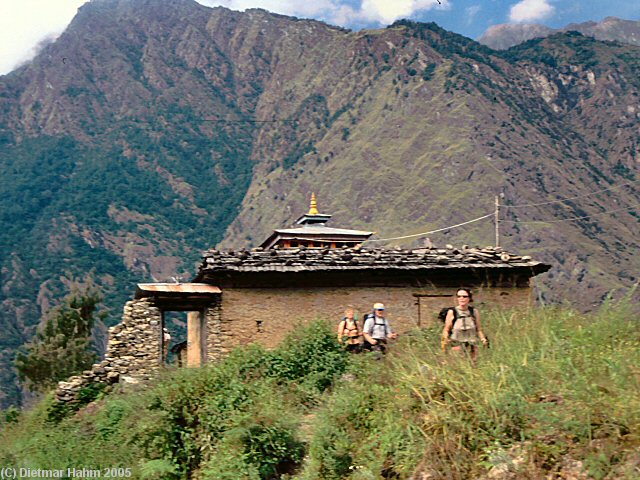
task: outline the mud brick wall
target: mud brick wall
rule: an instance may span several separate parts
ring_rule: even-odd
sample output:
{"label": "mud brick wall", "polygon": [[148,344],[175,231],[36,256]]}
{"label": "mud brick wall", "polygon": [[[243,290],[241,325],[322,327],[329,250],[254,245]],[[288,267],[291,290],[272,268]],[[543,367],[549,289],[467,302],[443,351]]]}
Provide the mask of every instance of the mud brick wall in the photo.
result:
{"label": "mud brick wall", "polygon": [[[437,322],[437,315],[441,308],[454,305],[454,289],[403,287],[388,287],[318,288],[224,288],[222,295],[222,309],[220,323],[221,353],[225,353],[235,346],[254,342],[258,342],[268,347],[275,347],[297,325],[317,318],[335,320],[337,325],[347,305],[353,305],[357,311],[359,319],[372,310],[373,302],[385,303],[387,317],[395,331],[402,333],[418,326],[418,308],[416,294],[429,296],[420,298],[420,327],[428,327]],[[525,310],[532,305],[532,288],[486,288],[474,292],[474,305],[482,311],[488,308],[495,309],[515,308]],[[486,331],[491,332],[491,325],[484,325]]]}

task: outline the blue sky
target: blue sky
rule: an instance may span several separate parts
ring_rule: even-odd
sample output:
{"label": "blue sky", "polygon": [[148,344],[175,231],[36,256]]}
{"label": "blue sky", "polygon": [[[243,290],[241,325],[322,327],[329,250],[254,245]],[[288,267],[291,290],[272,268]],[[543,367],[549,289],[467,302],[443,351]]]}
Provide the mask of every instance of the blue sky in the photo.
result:
{"label": "blue sky", "polygon": [[541,23],[555,28],[590,20],[600,20],[608,16],[615,16],[627,19],[640,20],[640,0],[619,0],[615,1],[591,0],[310,0],[198,0],[202,5],[222,5],[237,10],[242,10],[256,6],[280,13],[302,17],[319,19],[353,29],[368,28],[377,28],[387,25],[400,18],[408,18],[419,21],[434,21],[447,29],[476,39],[491,25],[503,23]]}
{"label": "blue sky", "polygon": [[[540,23],[553,27],[593,20],[598,21],[608,16],[615,16],[626,19],[640,20],[640,0],[425,0],[196,0],[205,5],[212,6],[221,5],[236,10],[259,7],[273,12],[305,18],[315,18],[332,24],[354,29],[383,27],[400,18],[408,18],[418,21],[434,21],[449,30],[477,39],[489,26],[502,23]],[[4,74],[33,57],[40,43],[54,39],[64,30],[79,8],[87,0],[0,0],[0,74]]]}
{"label": "blue sky", "polygon": [[[457,0],[451,11],[441,12],[437,11],[418,13],[415,18],[422,21],[434,21],[445,28],[475,39],[479,37],[491,25],[503,23],[517,23],[510,16],[511,8],[520,2],[505,0],[487,0],[483,1],[463,0]],[[571,23],[579,23],[591,20],[598,21],[608,16],[613,16],[633,20],[640,20],[640,0],[603,1],[589,0],[581,1],[560,0],[556,1],[540,2],[548,4],[551,8],[550,13],[538,17],[534,16],[536,12],[544,13],[534,4],[530,9],[531,18],[521,23],[540,23],[555,28],[563,27]],[[474,16],[469,14],[477,11]]]}

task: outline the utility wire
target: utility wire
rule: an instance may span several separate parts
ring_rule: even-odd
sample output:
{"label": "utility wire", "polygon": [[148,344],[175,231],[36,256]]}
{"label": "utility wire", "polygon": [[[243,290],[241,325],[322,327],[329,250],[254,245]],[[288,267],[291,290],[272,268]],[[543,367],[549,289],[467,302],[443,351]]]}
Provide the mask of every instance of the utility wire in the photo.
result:
{"label": "utility wire", "polygon": [[625,186],[633,184],[640,183],[640,180],[625,183],[620,185],[597,191],[586,194],[576,196],[572,197],[568,197],[563,199],[552,201],[538,203],[517,205],[501,205],[500,208],[523,208],[528,207],[545,205],[564,202],[575,199],[580,198],[586,197],[613,190],[621,188]]}
{"label": "utility wire", "polygon": [[448,230],[479,221],[480,220],[494,216],[493,211],[492,213],[479,217],[469,221],[447,227],[439,229],[421,233],[416,234],[397,237],[385,238],[381,239],[367,240],[364,242],[379,242],[393,240],[403,239],[422,236],[443,231]]}
{"label": "utility wire", "polygon": [[600,215],[622,211],[630,210],[635,208],[640,207],[640,204],[637,204],[629,207],[602,212],[585,216],[554,220],[527,221],[511,220],[501,220],[501,222],[516,223],[524,224],[539,223],[557,223],[567,221],[571,221],[588,218],[595,216]]}
{"label": "utility wire", "polygon": [[[466,225],[494,216],[496,213],[491,213],[462,223],[438,229],[405,236],[391,237],[380,239],[366,240],[362,243],[371,242],[379,242],[404,239],[418,237],[452,229]],[[600,215],[622,211],[630,210],[640,206],[640,204],[637,204],[630,207],[621,208],[607,211],[585,216],[569,218],[568,219],[531,221],[507,220],[500,220],[502,222],[526,224],[537,223],[555,223],[569,221],[573,221],[588,218],[595,216]]]}
{"label": "utility wire", "polygon": [[267,120],[245,119],[216,119],[206,118],[202,120],[204,121],[218,123],[272,123],[281,122],[285,123],[290,122],[294,122],[297,120],[291,119],[277,119]]}

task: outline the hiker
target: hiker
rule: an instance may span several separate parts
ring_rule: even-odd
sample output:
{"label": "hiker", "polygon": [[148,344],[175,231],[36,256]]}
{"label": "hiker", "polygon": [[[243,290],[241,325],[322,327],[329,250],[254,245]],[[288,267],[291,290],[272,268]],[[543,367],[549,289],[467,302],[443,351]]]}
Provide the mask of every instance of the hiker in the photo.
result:
{"label": "hiker", "polygon": [[469,352],[473,364],[476,364],[478,349],[478,342],[486,346],[488,341],[481,328],[480,317],[479,311],[469,305],[473,300],[472,294],[470,290],[466,288],[459,288],[456,293],[457,306],[449,309],[446,315],[442,338],[443,351],[449,343],[452,351],[463,353]]}
{"label": "hiker", "polygon": [[338,326],[338,341],[341,343],[345,343],[347,351],[354,353],[359,353],[362,347],[361,330],[355,317],[355,311],[350,305],[345,311],[343,317]]}
{"label": "hiker", "polygon": [[376,302],[373,306],[373,312],[367,316],[363,329],[363,334],[365,341],[365,348],[367,349],[385,354],[387,350],[387,344],[388,340],[397,338],[397,334],[392,331],[388,321],[384,316],[385,308],[384,304]]}

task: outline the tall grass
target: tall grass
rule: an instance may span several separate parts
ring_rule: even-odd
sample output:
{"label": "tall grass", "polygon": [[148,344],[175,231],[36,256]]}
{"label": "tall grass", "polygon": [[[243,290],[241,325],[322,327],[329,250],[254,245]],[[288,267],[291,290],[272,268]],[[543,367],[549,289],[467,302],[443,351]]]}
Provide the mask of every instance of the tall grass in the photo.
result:
{"label": "tall grass", "polygon": [[627,304],[604,305],[598,313],[586,316],[566,308],[544,308],[527,312],[485,312],[484,319],[493,347],[481,351],[476,368],[468,359],[441,353],[439,327],[413,332],[397,342],[384,360],[348,355],[335,341],[334,326],[318,321],[293,333],[278,349],[268,351],[256,346],[238,349],[226,360],[214,366],[170,373],[156,384],[133,392],[113,393],[55,424],[49,421],[46,412],[50,398],[30,412],[8,414],[0,435],[0,463],[18,468],[96,468],[118,466],[133,468],[133,478],[258,479],[282,478],[313,479],[443,478],[458,479],[481,478],[489,472],[534,479],[579,472],[594,479],[640,478],[640,324]]}
{"label": "tall grass", "polygon": [[316,433],[310,444],[310,457],[303,478],[415,478],[417,471],[433,478],[479,478],[492,468],[510,471],[519,478],[541,478],[552,472],[566,475],[569,465],[594,478],[640,478],[640,374],[640,323],[625,303],[616,306],[606,305],[595,315],[585,316],[566,308],[537,309],[525,314],[518,312],[492,312],[484,319],[492,340],[492,348],[481,352],[478,366],[474,368],[468,359],[441,354],[438,327],[404,339],[389,360],[389,368],[384,372],[361,371],[357,383],[339,386],[318,413]]}

